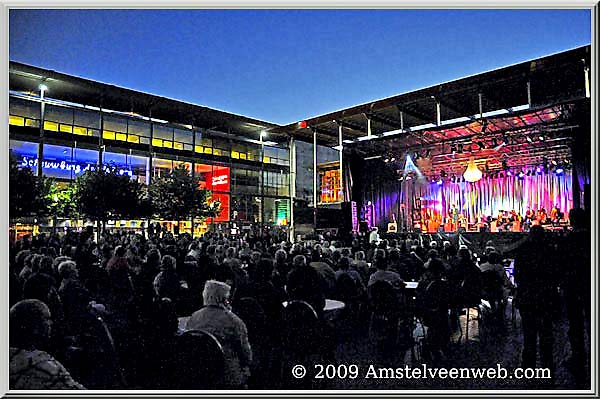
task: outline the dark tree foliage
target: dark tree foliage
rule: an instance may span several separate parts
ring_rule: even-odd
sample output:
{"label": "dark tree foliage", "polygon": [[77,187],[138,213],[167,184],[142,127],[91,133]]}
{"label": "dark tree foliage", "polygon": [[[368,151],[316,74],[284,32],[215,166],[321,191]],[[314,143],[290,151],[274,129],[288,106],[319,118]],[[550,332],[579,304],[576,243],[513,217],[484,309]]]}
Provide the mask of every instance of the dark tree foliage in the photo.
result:
{"label": "dark tree foliage", "polygon": [[103,226],[110,219],[125,219],[145,217],[151,214],[151,208],[146,194],[144,185],[132,179],[125,174],[119,174],[116,168],[109,166],[88,171],[76,179],[75,186],[75,196],[77,205],[82,215],[92,220],[101,221]]}
{"label": "dark tree foliage", "polygon": [[180,221],[192,216],[197,217],[206,217],[215,216],[219,210],[215,205],[208,205],[211,197],[210,191],[199,188],[199,178],[196,176],[192,176],[188,169],[183,165],[179,165],[173,169],[170,173],[154,179],[149,189],[156,216],[168,220]]}
{"label": "dark tree foliage", "polygon": [[47,196],[50,185],[48,180],[44,178],[37,178],[29,168],[19,168],[11,152],[9,163],[9,218],[13,221],[27,217],[38,216],[45,216],[48,212],[48,200]]}

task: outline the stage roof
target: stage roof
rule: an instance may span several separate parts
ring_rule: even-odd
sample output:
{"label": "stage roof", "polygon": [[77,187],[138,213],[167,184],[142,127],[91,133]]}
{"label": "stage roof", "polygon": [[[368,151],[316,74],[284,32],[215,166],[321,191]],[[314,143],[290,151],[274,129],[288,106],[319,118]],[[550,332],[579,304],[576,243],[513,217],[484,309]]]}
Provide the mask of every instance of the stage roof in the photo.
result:
{"label": "stage roof", "polygon": [[[303,140],[312,141],[314,128],[317,132],[318,142],[332,147],[338,145],[338,126],[342,124],[344,146],[355,148],[367,155],[382,151],[386,146],[375,143],[403,139],[405,147],[437,142],[442,139],[434,136],[428,140],[422,138],[431,132],[443,129],[452,124],[471,124],[476,121],[481,122],[498,112],[504,112],[511,115],[527,106],[534,110],[586,97],[585,69],[590,67],[591,46],[585,46],[567,51],[411,92],[359,105],[306,120],[306,128],[299,122],[278,129]],[[369,148],[365,145],[366,141],[373,141]],[[370,120],[371,129],[369,137],[368,120]]]}
{"label": "stage roof", "polygon": [[[39,94],[39,87],[41,83],[48,87],[47,97],[72,103],[104,108],[115,111],[138,114],[148,117],[151,108],[153,118],[175,123],[220,131],[252,139],[260,139],[260,131],[279,126],[271,123],[167,98],[99,82],[29,65],[11,61],[9,69],[9,88],[14,91]],[[269,140],[278,141],[286,141],[287,135],[269,135]]]}

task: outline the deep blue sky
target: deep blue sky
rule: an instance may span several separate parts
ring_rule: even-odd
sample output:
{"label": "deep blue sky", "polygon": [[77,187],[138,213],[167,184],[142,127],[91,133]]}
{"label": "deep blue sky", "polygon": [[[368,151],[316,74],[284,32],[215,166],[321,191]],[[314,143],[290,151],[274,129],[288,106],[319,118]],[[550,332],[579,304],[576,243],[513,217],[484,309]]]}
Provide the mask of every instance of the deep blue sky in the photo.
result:
{"label": "deep blue sky", "polygon": [[10,10],[10,59],[87,78],[277,123],[285,124],[359,104],[584,45],[591,43],[590,10]]}

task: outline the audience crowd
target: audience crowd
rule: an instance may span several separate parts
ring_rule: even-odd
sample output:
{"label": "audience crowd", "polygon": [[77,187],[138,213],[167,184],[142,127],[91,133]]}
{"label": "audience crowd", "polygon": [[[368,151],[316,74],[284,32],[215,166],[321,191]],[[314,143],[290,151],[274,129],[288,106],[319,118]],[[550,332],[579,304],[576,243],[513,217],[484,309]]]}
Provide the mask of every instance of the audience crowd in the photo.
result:
{"label": "audience crowd", "polygon": [[[481,253],[434,236],[398,234],[392,239],[373,242],[356,237],[345,242],[330,236],[292,243],[274,235],[229,236],[221,233],[206,233],[202,238],[166,233],[147,236],[126,231],[104,232],[96,239],[92,233],[41,234],[16,241],[10,251],[10,389],[184,389],[183,375],[206,383],[207,373],[189,359],[195,342],[218,347],[224,362],[206,388],[271,388],[281,380],[286,351],[285,326],[289,319],[285,305],[300,300],[315,313],[320,338],[319,355],[333,360],[339,329],[369,325],[384,290],[393,294],[386,320],[406,319],[411,333],[414,319],[421,321],[429,330],[422,355],[432,362],[445,357],[452,332],[460,327],[459,316],[465,308],[479,306],[483,297],[492,311],[502,316],[510,295],[521,313],[524,338],[523,365],[530,368],[536,365],[536,343],[539,336],[542,366],[552,368],[552,323],[563,304],[569,321],[572,358],[570,365],[581,373],[587,361],[584,346],[584,326],[589,314],[589,237],[582,214],[576,210],[571,215],[572,232],[547,235],[540,226],[533,227],[523,243],[509,253],[489,240]],[[326,298],[343,301],[351,315],[336,325],[326,316]],[[506,276],[507,259],[514,259],[514,282]],[[419,282],[415,292],[409,295],[407,282]],[[413,344],[410,331],[404,338]]]}

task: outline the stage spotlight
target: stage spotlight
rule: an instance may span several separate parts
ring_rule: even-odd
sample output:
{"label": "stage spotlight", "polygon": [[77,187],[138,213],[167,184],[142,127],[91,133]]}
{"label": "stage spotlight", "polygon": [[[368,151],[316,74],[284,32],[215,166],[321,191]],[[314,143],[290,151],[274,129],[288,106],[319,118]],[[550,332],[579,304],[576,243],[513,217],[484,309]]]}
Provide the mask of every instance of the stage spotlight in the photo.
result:
{"label": "stage spotlight", "polygon": [[525,175],[525,172],[522,170],[521,169],[518,173],[517,177],[520,179],[523,179]]}
{"label": "stage spotlight", "polygon": [[546,138],[542,135],[541,135],[538,137],[540,141],[544,141],[545,139]]}
{"label": "stage spotlight", "polygon": [[437,183],[438,186],[443,184],[443,182],[442,178],[439,178],[436,183]]}
{"label": "stage spotlight", "polygon": [[395,156],[394,158],[393,156],[390,160],[390,162],[395,162],[396,160]]}
{"label": "stage spotlight", "polygon": [[390,161],[389,158],[386,157],[384,160],[385,163],[388,163]]}
{"label": "stage spotlight", "polygon": [[539,176],[540,175],[543,173],[543,168],[540,164],[538,167],[537,165],[536,172]]}
{"label": "stage spotlight", "polygon": [[526,139],[529,143],[533,143],[533,141],[531,137],[530,136],[526,136]]}
{"label": "stage spotlight", "polygon": [[551,163],[552,165],[556,166],[557,165],[557,161],[556,160],[552,160]]}
{"label": "stage spotlight", "polygon": [[510,169],[506,171],[506,175],[508,176],[512,176],[513,174],[511,170]]}
{"label": "stage spotlight", "polygon": [[556,175],[562,175],[564,172],[564,170],[562,166],[557,166],[555,170]]}

